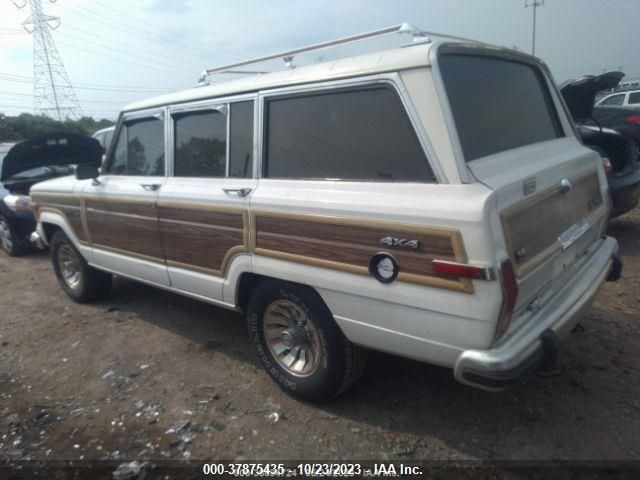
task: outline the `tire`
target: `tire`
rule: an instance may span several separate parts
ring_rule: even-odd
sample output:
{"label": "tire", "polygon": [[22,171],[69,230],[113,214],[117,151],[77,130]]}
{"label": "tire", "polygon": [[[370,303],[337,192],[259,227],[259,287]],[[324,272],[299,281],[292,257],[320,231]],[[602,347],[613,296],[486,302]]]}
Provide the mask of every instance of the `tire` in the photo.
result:
{"label": "tire", "polygon": [[66,235],[61,231],[57,231],[53,236],[50,243],[51,258],[57,280],[61,287],[70,298],[79,303],[88,303],[98,300],[107,296],[110,290],[112,277],[110,274],[97,270],[89,266],[87,262]]}
{"label": "tire", "polygon": [[4,217],[0,215],[0,247],[8,255],[14,257],[22,255],[27,252],[29,245],[24,240],[19,238],[10,222]]}
{"label": "tire", "polygon": [[[301,285],[276,281],[264,280],[258,284],[252,293],[247,310],[247,322],[251,341],[263,366],[281,388],[292,397],[313,402],[324,402],[334,398],[346,390],[358,379],[366,363],[367,351],[349,342],[336,324],[331,313],[319,295],[312,289]],[[271,341],[267,343],[267,334]]]}

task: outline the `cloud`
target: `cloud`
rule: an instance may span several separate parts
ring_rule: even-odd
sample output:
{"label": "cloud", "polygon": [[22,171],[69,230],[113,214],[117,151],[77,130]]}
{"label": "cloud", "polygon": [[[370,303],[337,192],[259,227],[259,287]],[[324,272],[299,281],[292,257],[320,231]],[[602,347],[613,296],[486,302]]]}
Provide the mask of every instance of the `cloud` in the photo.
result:
{"label": "cloud", "polygon": [[150,0],[146,8],[147,10],[152,11],[164,13],[184,14],[190,12],[191,8],[189,0]]}

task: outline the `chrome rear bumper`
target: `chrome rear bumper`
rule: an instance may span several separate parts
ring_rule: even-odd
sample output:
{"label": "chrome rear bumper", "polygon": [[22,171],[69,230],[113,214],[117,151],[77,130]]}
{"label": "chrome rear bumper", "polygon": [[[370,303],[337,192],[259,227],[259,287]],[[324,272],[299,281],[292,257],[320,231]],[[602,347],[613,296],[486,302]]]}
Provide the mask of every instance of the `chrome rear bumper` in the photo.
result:
{"label": "chrome rear bumper", "polygon": [[610,237],[605,237],[601,244],[585,264],[575,274],[574,281],[569,283],[555,295],[555,298],[546,305],[533,317],[507,340],[495,348],[487,350],[466,350],[458,357],[454,369],[454,376],[460,382],[489,390],[500,390],[522,377],[525,373],[539,368],[544,364],[554,364],[557,358],[560,340],[569,334],[590,307],[601,284],[612,275],[617,267],[617,277],[621,267],[620,261],[617,256],[617,241]]}

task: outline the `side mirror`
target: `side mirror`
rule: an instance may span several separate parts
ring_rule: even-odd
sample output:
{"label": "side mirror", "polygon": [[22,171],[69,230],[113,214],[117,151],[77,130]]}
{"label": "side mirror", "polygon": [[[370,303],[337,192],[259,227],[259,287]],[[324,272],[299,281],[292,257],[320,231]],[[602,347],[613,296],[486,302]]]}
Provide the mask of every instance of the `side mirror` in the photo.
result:
{"label": "side mirror", "polygon": [[94,179],[98,177],[99,173],[98,167],[94,165],[88,164],[81,164],[76,167],[75,172],[75,177],[79,180]]}

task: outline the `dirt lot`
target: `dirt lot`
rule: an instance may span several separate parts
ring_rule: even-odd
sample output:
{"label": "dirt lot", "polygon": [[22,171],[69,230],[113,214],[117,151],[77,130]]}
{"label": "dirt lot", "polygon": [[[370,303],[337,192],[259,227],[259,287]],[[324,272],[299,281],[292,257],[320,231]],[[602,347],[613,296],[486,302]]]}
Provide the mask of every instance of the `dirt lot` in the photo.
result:
{"label": "dirt lot", "polygon": [[457,384],[448,370],[374,353],[362,380],[350,391],[329,405],[319,407],[290,399],[261,371],[248,342],[242,316],[119,278],[109,299],[94,305],[75,305],[62,293],[53,275],[47,252],[14,259],[0,254],[0,459],[113,459],[223,459],[227,460],[342,459],[509,459],[640,460],[640,209],[613,222],[610,233],[619,239],[625,267],[621,281],[604,285],[590,314],[582,322],[583,329],[567,340],[560,370],[551,376],[534,376],[504,394],[490,394]]}

